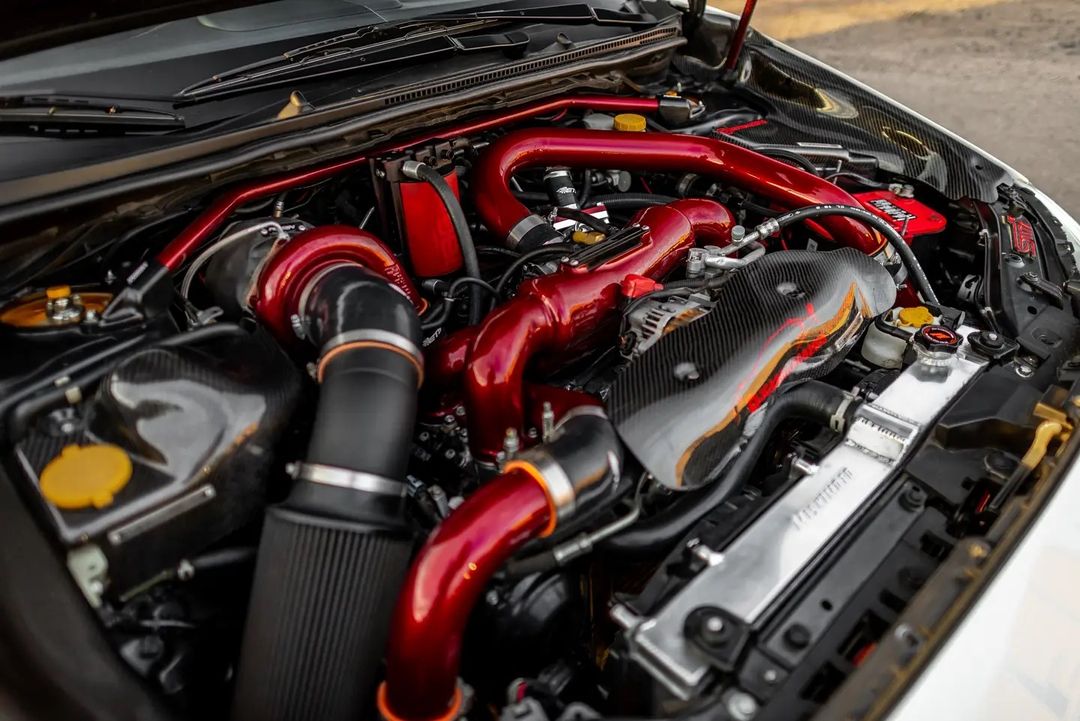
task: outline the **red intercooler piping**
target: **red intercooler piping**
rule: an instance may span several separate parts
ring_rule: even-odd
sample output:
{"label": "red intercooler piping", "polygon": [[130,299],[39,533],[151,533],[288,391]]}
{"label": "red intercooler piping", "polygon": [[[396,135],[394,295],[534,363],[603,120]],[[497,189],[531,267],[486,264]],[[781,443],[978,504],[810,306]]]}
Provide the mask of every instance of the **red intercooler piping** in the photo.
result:
{"label": "red intercooler piping", "polygon": [[[532,214],[511,192],[508,183],[515,172],[528,167],[557,165],[580,168],[694,173],[716,178],[770,200],[787,209],[825,203],[861,206],[851,195],[837,186],[807,172],[748,149],[715,138],[647,132],[643,133],[552,128],[515,130],[496,141],[478,160],[473,170],[474,198],[477,211],[487,227],[500,238],[521,238]],[[857,221],[842,216],[820,221],[837,241],[874,255],[884,247],[884,241]]]}
{"label": "red intercooler piping", "polygon": [[[639,213],[634,222],[648,228],[639,245],[592,268],[565,266],[555,273],[524,282],[513,299],[497,308],[486,318],[472,342],[465,368],[464,382],[470,441],[474,454],[483,461],[493,461],[501,449],[508,427],[523,433],[524,410],[523,389],[526,368],[537,355],[570,356],[597,345],[597,334],[611,333],[621,298],[620,283],[630,274],[661,278],[674,270],[697,240],[720,245],[728,244],[734,220],[728,209],[713,200],[680,200],[669,205],[649,208]],[[455,353],[440,355],[442,370],[450,371],[460,356],[463,342],[447,343]]]}
{"label": "red intercooler piping", "polygon": [[321,165],[243,184],[221,195],[156,256],[157,262],[171,270],[177,269],[191,253],[203,243],[237,208],[261,198],[324,180],[367,163],[368,157],[400,150],[438,138],[462,136],[494,129],[505,125],[572,109],[589,109],[601,112],[656,112],[660,106],[658,98],[606,96],[568,96],[539,101],[480,119],[468,121],[412,137],[405,141],[372,150],[370,154],[342,159]]}
{"label": "red intercooler piping", "polygon": [[523,468],[515,468],[483,485],[437,527],[415,559],[397,603],[387,655],[387,679],[378,691],[378,708],[385,720],[431,721],[456,718],[462,695],[456,685],[461,642],[468,616],[491,577],[506,560],[527,541],[550,531],[555,521],[555,511],[540,480]]}
{"label": "red intercooler piping", "polygon": [[292,316],[298,313],[305,289],[323,270],[345,262],[356,263],[384,277],[402,292],[420,313],[426,304],[394,254],[375,236],[365,231],[346,226],[322,226],[302,233],[275,250],[261,272],[252,292],[250,303],[255,313],[280,341],[295,340],[296,336],[292,326]]}
{"label": "red intercooler piping", "polygon": [[458,382],[467,365],[468,356],[479,330],[481,326],[467,326],[443,338],[425,350],[425,363],[427,381],[431,388],[439,392],[445,391]]}

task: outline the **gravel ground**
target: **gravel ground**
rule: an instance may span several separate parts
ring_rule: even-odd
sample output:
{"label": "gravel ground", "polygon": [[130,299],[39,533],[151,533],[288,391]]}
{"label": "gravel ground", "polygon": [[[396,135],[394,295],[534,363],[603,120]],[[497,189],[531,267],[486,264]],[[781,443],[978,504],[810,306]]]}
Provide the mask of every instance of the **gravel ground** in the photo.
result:
{"label": "gravel ground", "polygon": [[[952,13],[917,12],[898,19],[863,24],[829,33],[788,39],[789,43],[875,88],[959,134],[1023,173],[1071,212],[1080,218],[1080,57],[1080,0],[1012,0],[999,4]],[[762,13],[771,0],[762,0]]]}

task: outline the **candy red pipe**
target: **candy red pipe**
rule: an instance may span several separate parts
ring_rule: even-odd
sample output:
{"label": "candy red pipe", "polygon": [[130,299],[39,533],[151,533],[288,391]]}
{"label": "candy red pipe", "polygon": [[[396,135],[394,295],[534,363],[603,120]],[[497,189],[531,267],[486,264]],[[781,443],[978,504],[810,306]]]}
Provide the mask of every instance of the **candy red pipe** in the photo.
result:
{"label": "candy red pipe", "polygon": [[467,365],[468,355],[481,326],[469,326],[458,330],[432,344],[425,352],[426,381],[429,388],[441,392],[450,388],[458,382]]}
{"label": "candy red pipe", "polygon": [[461,701],[457,681],[462,638],[470,612],[493,574],[526,542],[549,532],[555,518],[545,490],[539,481],[523,469],[513,469],[482,486],[437,527],[415,559],[398,600],[387,652],[387,677],[378,694],[378,705],[384,719],[418,721],[455,718]]}
{"label": "candy red pipe", "polygon": [[[160,252],[156,257],[157,262],[171,270],[175,270],[239,207],[265,197],[324,180],[367,163],[369,154],[334,161],[302,170],[250,182],[232,189],[220,196]],[[590,109],[603,112],[656,112],[660,101],[656,98],[605,96],[569,96],[543,100],[477,120],[469,121],[411,138],[404,142],[372,150],[370,157],[399,150],[438,138],[463,136],[498,128],[504,125],[571,109]]]}
{"label": "candy red pipe", "polygon": [[[825,203],[861,206],[852,196],[839,187],[805,171],[751,150],[714,138],[648,132],[644,133],[552,128],[515,130],[494,142],[477,161],[473,169],[474,200],[477,211],[487,228],[500,237],[507,238],[519,223],[532,214],[511,192],[508,184],[514,173],[528,167],[555,165],[582,168],[695,173],[718,179],[773,201],[786,209]],[[821,223],[837,240],[872,255],[884,248],[884,241],[857,221],[844,217],[823,218]]]}
{"label": "candy red pipe", "polygon": [[291,317],[298,312],[304,290],[323,269],[345,262],[356,263],[382,276],[395,285],[421,313],[426,305],[395,255],[374,234],[348,226],[323,226],[302,232],[274,252],[260,274],[249,301],[255,313],[280,341],[288,341],[296,338],[292,325]]}
{"label": "candy red pipe", "polygon": [[[636,216],[635,222],[649,229],[638,246],[592,268],[566,266],[554,273],[524,282],[513,299],[497,308],[486,318],[473,340],[464,371],[464,384],[470,441],[475,457],[488,462],[496,459],[508,427],[524,433],[523,387],[526,369],[537,355],[570,356],[597,345],[596,334],[611,334],[621,298],[619,285],[629,274],[660,278],[672,272],[684,259],[696,240],[722,245],[729,242],[734,220],[728,209],[712,200],[679,200],[669,205],[647,208]],[[447,365],[454,358],[444,355]],[[452,346],[460,352],[460,342]]]}

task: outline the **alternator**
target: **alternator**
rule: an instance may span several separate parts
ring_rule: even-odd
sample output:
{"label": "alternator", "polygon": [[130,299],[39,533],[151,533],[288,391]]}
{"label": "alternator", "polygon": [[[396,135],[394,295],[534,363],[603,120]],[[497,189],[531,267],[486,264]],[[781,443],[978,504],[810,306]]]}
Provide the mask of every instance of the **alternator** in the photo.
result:
{"label": "alternator", "polygon": [[626,315],[626,330],[622,337],[620,346],[624,357],[631,359],[638,356],[658,341],[663,335],[704,315],[712,309],[712,301],[708,293],[698,292],[685,298],[665,298],[645,301]]}

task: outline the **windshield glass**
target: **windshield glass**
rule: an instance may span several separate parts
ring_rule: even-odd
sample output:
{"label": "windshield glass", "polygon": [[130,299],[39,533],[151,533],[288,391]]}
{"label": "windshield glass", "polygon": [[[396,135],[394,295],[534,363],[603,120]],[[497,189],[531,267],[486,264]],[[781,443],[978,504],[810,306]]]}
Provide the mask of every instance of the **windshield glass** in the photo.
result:
{"label": "windshield glass", "polygon": [[[677,12],[663,3],[629,3],[618,0],[509,0],[505,2],[418,0],[278,0],[211,14],[188,17],[66,44],[0,60],[0,182],[39,176],[103,161],[159,152],[170,162],[349,119],[396,102],[397,95],[434,102],[423,90],[451,76],[486,84],[486,70],[522,66],[521,73],[532,72],[529,61],[542,57],[567,63],[580,61],[582,50],[603,54],[612,40],[649,30],[664,21],[673,27]],[[165,148],[186,148],[166,155]]]}
{"label": "windshield glass", "polygon": [[0,61],[0,93],[27,92],[79,93],[166,96],[217,70],[289,50],[313,40],[366,26],[401,22],[429,15],[491,4],[472,0],[449,2],[438,0],[371,0],[363,4],[346,0],[284,0],[188,18],[66,45]]}

